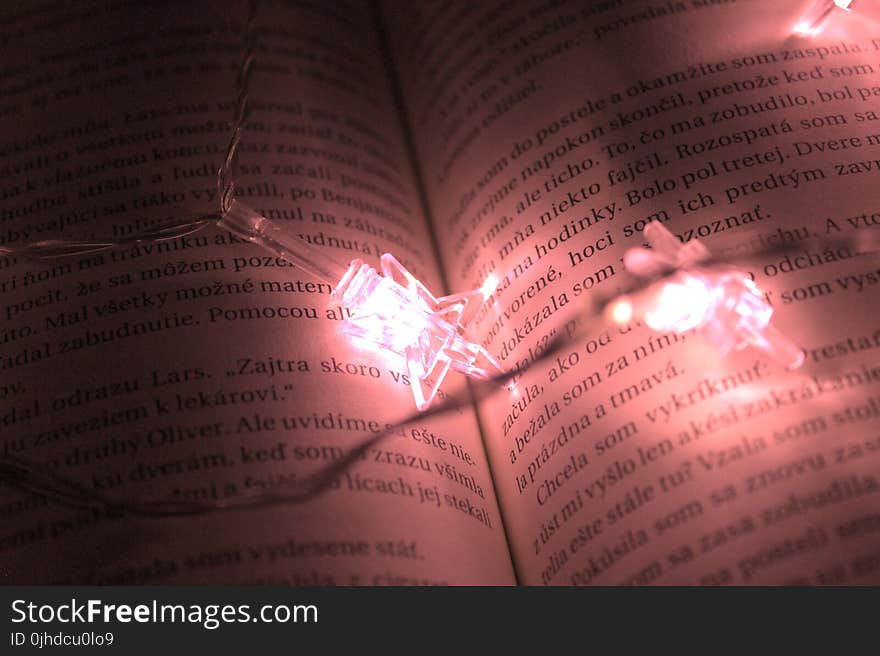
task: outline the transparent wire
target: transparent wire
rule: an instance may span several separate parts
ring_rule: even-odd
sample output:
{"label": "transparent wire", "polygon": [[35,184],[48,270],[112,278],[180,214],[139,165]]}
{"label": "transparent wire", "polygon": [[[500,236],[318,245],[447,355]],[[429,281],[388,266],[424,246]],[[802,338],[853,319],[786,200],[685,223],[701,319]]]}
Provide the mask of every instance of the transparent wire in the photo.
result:
{"label": "transparent wire", "polygon": [[242,239],[261,246],[293,264],[302,270],[335,287],[349,269],[349,265],[338,262],[324,251],[318,249],[277,222],[268,219],[241,202],[233,199],[229,204],[218,224],[222,228],[226,229]]}
{"label": "transparent wire", "polygon": [[93,238],[86,240],[54,239],[18,244],[0,244],[0,256],[5,255],[31,260],[47,260],[84,255],[137,244],[163,242],[192,235],[211,225],[216,224],[222,217],[217,213],[191,218],[184,218],[163,223],[140,232],[131,234],[124,237]]}

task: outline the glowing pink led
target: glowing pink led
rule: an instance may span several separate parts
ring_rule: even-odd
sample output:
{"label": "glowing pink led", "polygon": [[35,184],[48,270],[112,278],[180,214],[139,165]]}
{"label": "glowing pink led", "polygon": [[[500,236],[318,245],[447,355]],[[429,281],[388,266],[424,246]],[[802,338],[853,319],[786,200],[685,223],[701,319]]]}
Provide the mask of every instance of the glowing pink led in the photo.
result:
{"label": "glowing pink led", "polygon": [[421,410],[430,405],[449,369],[482,379],[504,373],[499,364],[485,349],[467,338],[465,328],[474,317],[485,299],[497,284],[497,278],[490,277],[479,290],[436,298],[389,253],[381,256],[382,274],[359,259],[352,260],[346,267],[281,224],[268,219],[241,202],[234,200],[218,224],[244,240],[258,244],[307,272],[335,286],[331,299],[349,311],[350,316],[343,324],[343,331],[358,345],[384,355],[392,354],[405,360],[417,407]]}
{"label": "glowing pink led", "polygon": [[789,369],[798,368],[804,361],[803,351],[770,324],[773,311],[762,293],[746,273],[732,266],[697,266],[709,255],[704,246],[695,240],[682,245],[677,238],[658,222],[651,222],[643,230],[653,249],[636,248],[626,252],[624,260],[628,269],[636,275],[651,276],[673,271],[637,294],[619,299],[609,307],[610,318],[618,323],[625,323],[638,314],[651,329],[660,332],[682,332],[699,328],[722,353],[752,345],[759,347]]}
{"label": "glowing pink led", "polygon": [[816,0],[793,28],[794,32],[807,36],[815,36],[821,32],[825,23],[838,9],[859,14],[862,18],[871,16],[876,19],[880,16],[880,1],[876,0]]}
{"label": "glowing pink led", "polygon": [[465,334],[465,328],[475,315],[485,297],[483,289],[436,298],[391,255],[386,253],[381,258],[382,276],[372,267],[357,259],[353,260],[332,294],[332,299],[353,313],[343,324],[343,330],[358,345],[375,350],[388,350],[403,357],[411,380],[416,406],[421,410],[430,405],[447,373],[451,369],[467,375],[485,379],[503,372],[496,360],[481,346],[470,341]]}

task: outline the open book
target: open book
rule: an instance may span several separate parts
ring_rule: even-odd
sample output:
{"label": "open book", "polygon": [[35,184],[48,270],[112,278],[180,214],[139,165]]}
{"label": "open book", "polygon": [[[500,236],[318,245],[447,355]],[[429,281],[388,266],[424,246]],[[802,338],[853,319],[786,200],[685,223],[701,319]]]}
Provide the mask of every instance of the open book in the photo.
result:
{"label": "open book", "polygon": [[[393,3],[262,3],[258,10],[256,61],[236,180],[239,199],[344,261],[390,252],[437,294],[492,286],[471,332],[507,369],[521,368],[516,396],[503,389],[475,406],[399,428],[312,502],[159,521],[72,510],[5,486],[0,491],[0,581],[7,583],[557,584],[880,583],[880,262],[839,243],[880,226],[880,26],[841,12],[811,39],[791,32],[807,1],[616,1],[601,2]],[[355,349],[342,337],[327,286],[225,231],[210,229],[183,239],[46,262],[0,257],[0,451],[28,457],[108,494],[140,498],[221,499],[279,485],[328,465],[361,440],[412,412],[412,394],[401,362]],[[169,216],[208,214],[218,207],[215,177],[228,141],[240,57],[244,2],[108,3],[6,7],[2,27],[0,243],[22,243],[67,235],[129,235]],[[698,238],[716,253],[802,242],[810,246],[746,265],[775,308],[774,324],[806,350],[805,366],[789,373],[752,348],[721,358],[696,335],[659,335],[636,323],[620,328],[602,325],[558,355],[531,366],[550,342],[588,316],[591,294],[610,294],[627,279],[621,259],[649,221],[660,221],[684,241]]]}

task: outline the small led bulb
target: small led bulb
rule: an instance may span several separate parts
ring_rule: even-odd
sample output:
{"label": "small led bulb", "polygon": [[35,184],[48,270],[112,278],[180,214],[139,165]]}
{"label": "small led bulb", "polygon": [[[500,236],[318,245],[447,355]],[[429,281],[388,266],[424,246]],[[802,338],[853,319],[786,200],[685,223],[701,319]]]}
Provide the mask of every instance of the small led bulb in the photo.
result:
{"label": "small led bulb", "polygon": [[264,217],[239,201],[234,200],[218,224],[244,239],[260,245],[307,272],[333,285],[332,300],[347,310],[349,315],[342,325],[343,332],[358,346],[382,353],[393,353],[405,360],[416,405],[420,411],[429,406],[450,369],[478,378],[487,379],[504,373],[499,363],[481,346],[469,340],[464,331],[496,284],[498,279],[489,279],[482,288],[463,293],[437,298],[389,253],[381,256],[382,274],[359,259],[354,259],[346,266],[336,261],[282,225]]}
{"label": "small led bulb", "polygon": [[644,231],[652,246],[652,250],[639,248],[628,251],[624,258],[628,268],[637,275],[652,276],[671,271],[661,279],[636,293],[616,300],[608,309],[611,320],[617,323],[625,323],[635,316],[641,317],[647,326],[656,331],[681,333],[699,328],[722,353],[752,345],[760,348],[789,369],[798,368],[804,361],[804,352],[770,324],[773,310],[762,293],[744,271],[731,266],[699,266],[699,262],[708,256],[708,251],[696,240],[684,245],[658,222],[651,222]]}
{"label": "small led bulb", "polygon": [[861,14],[866,14],[877,15],[878,10],[880,10],[880,4],[875,0],[833,0],[834,7],[848,11],[855,11]]}
{"label": "small led bulb", "polygon": [[389,253],[381,256],[382,276],[372,267],[355,258],[331,295],[334,300],[352,313],[343,325],[343,329],[357,345],[376,350],[388,350],[401,356],[405,359],[417,408],[421,410],[429,406],[449,369],[477,378],[486,379],[503,373],[501,366],[483,347],[469,340],[465,334],[465,328],[479,309],[485,297],[483,289],[437,298]]}
{"label": "small led bulb", "polygon": [[795,32],[808,36],[812,36],[821,32],[824,23],[836,13],[842,10],[855,13],[862,17],[872,17],[880,20],[880,0],[817,0],[801,18],[794,28]]}

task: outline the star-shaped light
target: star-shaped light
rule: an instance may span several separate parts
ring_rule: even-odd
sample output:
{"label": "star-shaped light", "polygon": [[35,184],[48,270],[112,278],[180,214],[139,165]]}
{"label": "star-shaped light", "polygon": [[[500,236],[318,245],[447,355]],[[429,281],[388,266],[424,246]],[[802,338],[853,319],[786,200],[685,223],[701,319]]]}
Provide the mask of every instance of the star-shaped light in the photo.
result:
{"label": "star-shaped light", "polygon": [[643,229],[652,249],[634,248],[626,252],[624,259],[627,269],[638,276],[649,277],[662,276],[658,281],[635,294],[620,298],[609,307],[609,316],[618,323],[625,323],[638,314],[651,329],[660,332],[683,332],[699,327],[722,353],[752,345],[759,347],[790,369],[798,368],[804,361],[803,351],[791,342],[770,323],[773,310],[760,290],[744,271],[729,265],[699,265],[710,253],[697,239],[682,245],[677,238],[658,222],[651,222]]}
{"label": "star-shaped light", "polygon": [[[268,219],[241,202],[234,199],[217,224],[238,237],[260,245],[301,269],[335,286],[331,299],[348,310],[349,317],[343,324],[343,331],[361,346],[382,353],[392,353],[405,359],[417,408],[422,410],[429,406],[450,368],[470,376],[484,379],[504,373],[499,364],[484,348],[468,339],[464,329],[474,317],[488,294],[482,289],[436,298],[393,256],[387,253],[381,256],[382,275],[358,258],[345,266],[284,225]],[[487,280],[485,288],[494,284]]]}
{"label": "star-shaped light", "polygon": [[333,292],[332,299],[351,312],[342,329],[360,346],[375,350],[395,352],[405,360],[416,405],[420,411],[429,406],[449,370],[484,379],[503,373],[499,364],[483,347],[469,340],[465,332],[466,327],[475,316],[485,297],[480,289],[437,298],[400,263],[388,253],[381,256],[382,275],[369,265],[358,259],[353,260]]}

